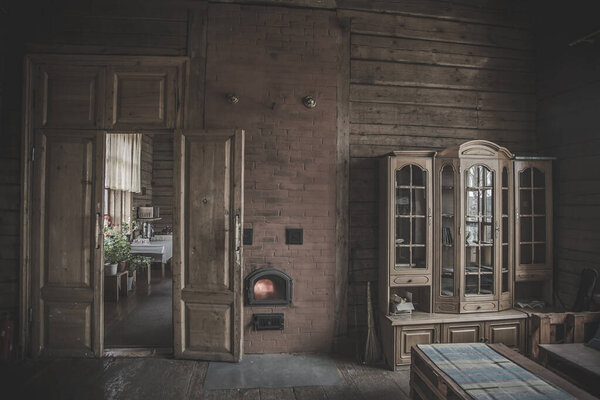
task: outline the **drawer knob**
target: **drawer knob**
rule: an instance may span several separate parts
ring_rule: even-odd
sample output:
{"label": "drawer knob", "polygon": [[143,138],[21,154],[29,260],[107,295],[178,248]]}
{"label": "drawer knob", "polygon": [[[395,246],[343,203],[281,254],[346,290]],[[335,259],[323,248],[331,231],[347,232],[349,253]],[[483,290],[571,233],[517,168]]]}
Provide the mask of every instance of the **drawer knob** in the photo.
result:
{"label": "drawer knob", "polygon": [[407,282],[410,283],[412,282],[412,279],[408,279]]}
{"label": "drawer knob", "polygon": [[477,310],[481,309],[481,307],[479,304],[476,308]]}

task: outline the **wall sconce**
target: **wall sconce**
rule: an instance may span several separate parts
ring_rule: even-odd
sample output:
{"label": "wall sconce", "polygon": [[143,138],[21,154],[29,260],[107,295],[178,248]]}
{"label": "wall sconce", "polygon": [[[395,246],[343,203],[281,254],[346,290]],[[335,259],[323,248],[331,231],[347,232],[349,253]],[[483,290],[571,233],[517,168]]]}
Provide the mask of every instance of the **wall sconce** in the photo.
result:
{"label": "wall sconce", "polygon": [[302,98],[302,101],[305,107],[311,109],[316,107],[316,100],[311,96],[306,96]]}
{"label": "wall sconce", "polygon": [[235,104],[239,102],[239,98],[233,93],[227,93],[225,97],[227,101],[231,104]]}

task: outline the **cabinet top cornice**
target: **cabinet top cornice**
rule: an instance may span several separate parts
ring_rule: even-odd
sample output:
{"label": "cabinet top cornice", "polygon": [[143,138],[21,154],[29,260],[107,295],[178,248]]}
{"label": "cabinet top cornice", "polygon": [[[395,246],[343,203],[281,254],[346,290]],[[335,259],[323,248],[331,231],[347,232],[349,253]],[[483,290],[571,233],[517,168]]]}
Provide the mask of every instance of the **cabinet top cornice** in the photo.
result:
{"label": "cabinet top cornice", "polygon": [[457,146],[450,147],[438,153],[438,157],[447,158],[491,158],[512,159],[514,158],[514,154],[504,147],[498,145],[490,141],[484,140],[472,140]]}

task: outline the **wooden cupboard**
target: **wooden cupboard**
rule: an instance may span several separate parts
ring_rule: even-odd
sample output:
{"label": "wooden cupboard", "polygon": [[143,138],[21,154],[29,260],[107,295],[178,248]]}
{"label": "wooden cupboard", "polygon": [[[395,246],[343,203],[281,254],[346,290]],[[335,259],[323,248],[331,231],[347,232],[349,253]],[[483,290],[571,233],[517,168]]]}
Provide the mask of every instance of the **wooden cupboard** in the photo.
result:
{"label": "wooden cupboard", "polygon": [[379,304],[390,304],[390,298],[395,294],[406,296],[406,290],[412,290],[414,303],[422,311],[431,311],[431,291],[433,264],[432,240],[433,234],[432,170],[434,153],[423,151],[412,151],[410,152],[397,152],[381,160],[380,167],[384,172],[380,175],[381,180],[380,184],[382,203],[380,210],[380,227],[381,233],[380,258],[387,268],[380,268],[380,279]]}
{"label": "wooden cupboard", "polygon": [[553,250],[552,158],[546,158],[516,157],[514,162],[515,208],[515,300],[533,298],[543,299],[548,303],[552,303]]}
{"label": "wooden cupboard", "polygon": [[[384,351],[391,367],[410,363],[410,347],[415,344],[439,342],[456,343],[480,341],[503,344],[524,350],[526,314],[512,309],[516,296],[531,292],[528,284],[518,288],[517,283],[547,279],[552,273],[551,250],[552,242],[551,159],[515,157],[508,149],[487,141],[475,140],[437,152],[421,151],[396,151],[382,158],[380,164],[380,266],[379,295]],[[412,315],[393,315],[393,296],[412,297],[415,310]],[[532,291],[534,295],[548,300],[547,284],[545,289]],[[460,313],[463,319],[451,319]]]}
{"label": "wooden cupboard", "polygon": [[382,317],[382,336],[384,352],[387,364],[391,369],[410,364],[411,347],[418,344],[445,343],[468,343],[472,342],[501,343],[516,350],[523,352],[525,348],[525,334],[527,315],[517,310],[508,310],[494,313],[468,314],[444,314],[417,312],[410,316],[394,316],[390,315]]}

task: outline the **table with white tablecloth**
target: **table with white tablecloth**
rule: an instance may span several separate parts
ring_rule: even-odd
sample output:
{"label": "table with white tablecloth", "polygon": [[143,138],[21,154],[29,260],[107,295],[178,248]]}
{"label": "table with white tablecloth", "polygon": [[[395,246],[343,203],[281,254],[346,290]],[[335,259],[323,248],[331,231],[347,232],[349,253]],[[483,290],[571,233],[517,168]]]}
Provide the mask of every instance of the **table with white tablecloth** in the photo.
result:
{"label": "table with white tablecloth", "polygon": [[165,266],[172,256],[172,235],[157,235],[150,239],[135,239],[131,244],[131,253],[151,257],[153,262],[161,263],[161,277],[164,278],[165,272]]}

